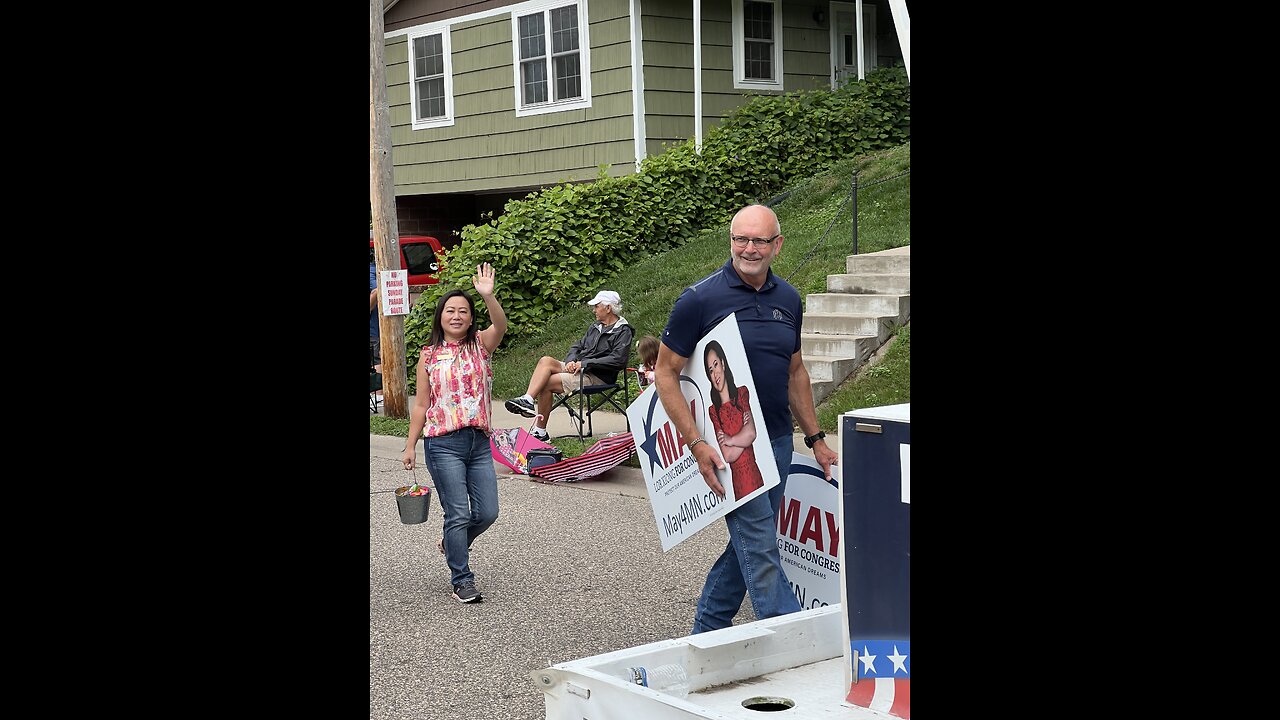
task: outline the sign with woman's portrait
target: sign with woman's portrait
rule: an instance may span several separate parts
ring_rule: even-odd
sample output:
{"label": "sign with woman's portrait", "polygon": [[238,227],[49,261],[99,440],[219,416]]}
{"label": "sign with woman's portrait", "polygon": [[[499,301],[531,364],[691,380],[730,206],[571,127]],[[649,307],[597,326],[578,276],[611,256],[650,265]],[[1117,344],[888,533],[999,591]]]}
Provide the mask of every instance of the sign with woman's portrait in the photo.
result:
{"label": "sign with woman's portrait", "polygon": [[735,315],[728,316],[702,339],[680,375],[680,389],[690,407],[699,435],[719,453],[726,466],[716,474],[726,493],[723,499],[709,489],[687,444],[692,438],[681,438],[658,398],[655,385],[650,385],[629,407],[627,412],[664,552],[742,504],[780,483],[757,394]]}

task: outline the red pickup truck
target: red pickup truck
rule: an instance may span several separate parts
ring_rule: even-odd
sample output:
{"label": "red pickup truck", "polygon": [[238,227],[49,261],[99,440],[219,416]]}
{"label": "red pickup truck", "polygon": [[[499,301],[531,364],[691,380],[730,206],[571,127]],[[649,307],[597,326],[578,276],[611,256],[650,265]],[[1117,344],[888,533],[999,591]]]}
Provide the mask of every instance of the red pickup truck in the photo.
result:
{"label": "red pickup truck", "polygon": [[[418,235],[399,235],[400,251],[400,268],[408,271],[408,286],[438,284],[438,274],[441,264],[442,245],[435,237]],[[370,241],[370,261],[373,262],[374,252],[374,239],[371,232]]]}

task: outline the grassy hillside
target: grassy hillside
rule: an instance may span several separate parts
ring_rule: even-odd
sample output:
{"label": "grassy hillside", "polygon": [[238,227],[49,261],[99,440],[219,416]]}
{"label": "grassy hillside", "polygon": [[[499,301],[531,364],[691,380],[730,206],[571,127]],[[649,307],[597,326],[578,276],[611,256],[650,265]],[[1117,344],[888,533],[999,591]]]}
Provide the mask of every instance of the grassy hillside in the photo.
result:
{"label": "grassy hillside", "polygon": [[[868,156],[850,159],[784,193],[783,200],[774,203],[785,238],[782,251],[772,267],[774,272],[798,288],[802,296],[825,291],[827,275],[845,272],[845,258],[854,251],[849,203],[852,173],[858,168],[858,253],[866,253],[910,245],[910,143]],[[675,301],[684,288],[711,273],[729,258],[728,224],[704,233],[679,248],[646,257],[601,286],[582,289],[580,303],[547,320],[536,332],[501,347],[494,358],[494,398],[509,398],[523,393],[536,360],[544,355],[563,357],[568,347],[579,339],[594,317],[586,303],[599,289],[617,290],[623,301],[622,315],[636,328],[636,338],[648,333],[659,336]],[[834,432],[838,415],[851,409],[910,401],[909,326],[874,369],[866,370],[840,388],[819,407],[819,423],[828,433]],[[407,420],[371,417],[371,433],[407,436]],[[502,298],[502,277],[497,277],[498,297]]]}

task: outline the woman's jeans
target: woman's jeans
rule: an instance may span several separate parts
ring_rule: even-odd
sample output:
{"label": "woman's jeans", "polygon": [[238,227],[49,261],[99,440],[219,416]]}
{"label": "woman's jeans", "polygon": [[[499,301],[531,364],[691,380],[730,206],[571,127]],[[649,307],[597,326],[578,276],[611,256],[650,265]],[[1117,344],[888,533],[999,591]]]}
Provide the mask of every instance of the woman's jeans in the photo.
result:
{"label": "woman's jeans", "polygon": [[799,611],[801,607],[781,565],[776,536],[776,513],[784,493],[793,453],[793,437],[786,435],[770,441],[781,482],[725,516],[729,532],[729,543],[711,568],[698,603],[693,628],[694,634],[731,626],[745,596],[749,594],[757,620]]}
{"label": "woman's jeans", "polygon": [[475,580],[468,563],[469,548],[476,538],[491,526],[498,516],[497,480],[488,436],[477,428],[466,428],[441,436],[424,438],[424,458],[444,514],[444,546],[447,563],[451,571],[453,586]]}

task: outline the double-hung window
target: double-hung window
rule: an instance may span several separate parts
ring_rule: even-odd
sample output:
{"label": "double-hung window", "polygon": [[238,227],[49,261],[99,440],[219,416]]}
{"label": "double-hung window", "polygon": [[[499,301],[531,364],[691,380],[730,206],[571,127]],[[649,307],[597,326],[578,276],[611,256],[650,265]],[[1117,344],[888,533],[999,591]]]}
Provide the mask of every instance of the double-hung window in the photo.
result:
{"label": "double-hung window", "polygon": [[521,116],[591,107],[589,41],[587,29],[585,2],[553,1],[523,4],[513,15],[512,23],[517,117]]}
{"label": "double-hung window", "polygon": [[414,129],[451,126],[454,122],[450,42],[450,34],[447,26],[429,26],[408,34],[410,77],[410,88],[412,108],[412,125]]}
{"label": "double-hung window", "polygon": [[779,0],[733,0],[734,88],[783,90],[783,65],[781,4]]}

